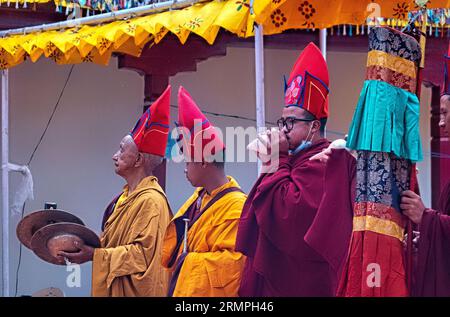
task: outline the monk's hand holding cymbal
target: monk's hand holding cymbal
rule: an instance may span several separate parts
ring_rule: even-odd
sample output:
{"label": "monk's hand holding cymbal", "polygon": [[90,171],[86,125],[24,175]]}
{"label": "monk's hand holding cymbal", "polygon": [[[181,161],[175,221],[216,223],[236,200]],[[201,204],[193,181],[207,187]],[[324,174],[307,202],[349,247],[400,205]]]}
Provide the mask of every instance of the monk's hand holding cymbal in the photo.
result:
{"label": "monk's hand holding cymbal", "polygon": [[77,252],[67,252],[61,251],[58,253],[58,257],[66,258],[69,262],[77,264],[81,264],[93,260],[94,252],[95,249],[85,244],[78,241],[74,241],[74,246],[79,249],[78,250]]}

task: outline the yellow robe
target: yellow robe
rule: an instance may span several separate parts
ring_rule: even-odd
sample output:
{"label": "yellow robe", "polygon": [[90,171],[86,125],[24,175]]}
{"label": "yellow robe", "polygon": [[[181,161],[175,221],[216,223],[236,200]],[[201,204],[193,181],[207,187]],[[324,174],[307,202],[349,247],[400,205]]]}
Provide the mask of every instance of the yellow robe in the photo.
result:
{"label": "yellow robe", "polygon": [[143,179],[132,193],[128,194],[128,187],[124,186],[124,199],[120,199],[113,213],[106,223],[101,238],[101,248],[95,249],[93,261],[92,278],[92,296],[166,296],[170,277],[167,271],[161,264],[161,250],[165,230],[171,217],[166,197],[156,178],[152,176]]}
{"label": "yellow robe", "polygon": [[[245,255],[235,251],[235,246],[238,224],[246,197],[245,193],[233,192],[225,195],[211,206],[193,225],[188,232],[188,252],[181,269],[174,291],[172,296],[185,297],[199,297],[212,296],[216,297],[233,296],[238,296],[238,290],[245,261]],[[183,216],[189,207],[197,198],[202,188],[198,188],[180,209],[168,226],[164,240],[162,259],[164,267],[169,267],[169,263],[177,243],[177,235],[174,220]],[[202,200],[201,209],[205,206],[214,196],[222,190],[231,187],[240,187],[232,177],[228,176],[229,182],[212,192],[210,196],[206,193]],[[178,254],[182,251],[183,246],[181,244]],[[176,264],[169,268],[174,269]]]}

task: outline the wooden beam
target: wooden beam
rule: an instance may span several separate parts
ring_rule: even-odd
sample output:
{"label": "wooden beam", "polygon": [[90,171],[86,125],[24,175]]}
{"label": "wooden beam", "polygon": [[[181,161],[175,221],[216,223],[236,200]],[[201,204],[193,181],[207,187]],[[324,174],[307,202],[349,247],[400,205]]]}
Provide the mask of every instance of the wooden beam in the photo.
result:
{"label": "wooden beam", "polygon": [[226,55],[226,46],[227,42],[219,39],[213,45],[209,45],[205,40],[194,35],[190,36],[187,42],[183,46],[174,35],[168,35],[158,44],[145,48],[139,58],[125,55],[119,57],[119,68],[124,68],[133,70],[142,74],[148,74],[164,76],[173,76],[181,72],[192,71],[196,71],[196,67],[197,63],[210,57],[217,56],[222,56]]}
{"label": "wooden beam", "polygon": [[12,29],[43,24],[56,22],[65,20],[66,18],[64,14],[55,12],[55,6],[53,2],[34,6],[34,4],[28,4],[28,8],[23,8],[15,9],[15,1],[12,0],[9,8],[4,3],[0,7],[0,30]]}
{"label": "wooden beam", "polygon": [[[314,42],[318,47],[320,42],[319,35],[319,31],[311,32],[296,30],[290,30],[282,33],[268,36],[264,36],[264,47],[270,49],[279,49],[300,50],[304,49],[309,42]],[[327,41],[327,45],[328,51],[357,52],[367,52],[368,41],[366,36],[358,35],[360,36],[328,36]],[[254,47],[254,37],[244,39],[233,36],[228,41],[228,46],[235,47]]]}

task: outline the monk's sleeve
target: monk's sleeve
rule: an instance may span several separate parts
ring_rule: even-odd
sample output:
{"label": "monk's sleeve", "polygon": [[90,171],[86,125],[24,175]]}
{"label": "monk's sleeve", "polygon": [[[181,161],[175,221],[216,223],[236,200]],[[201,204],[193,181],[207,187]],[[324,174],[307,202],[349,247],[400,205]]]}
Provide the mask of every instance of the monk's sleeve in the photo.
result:
{"label": "monk's sleeve", "polygon": [[[146,199],[139,202],[135,208],[139,208],[134,221],[130,228],[123,228],[124,231],[129,229],[129,233],[120,232],[114,233],[118,235],[125,234],[131,237],[128,244],[110,248],[101,248],[95,249],[93,261],[93,284],[105,285],[106,282],[106,288],[110,288],[115,279],[124,276],[144,273],[147,269],[151,262],[154,252],[159,220],[159,214],[158,210],[162,210],[158,203],[152,199]],[[107,289],[100,287],[96,287],[93,285],[93,289]],[[95,294],[101,297],[102,294]]]}
{"label": "monk's sleeve", "polygon": [[294,252],[299,248],[297,244],[303,241],[306,231],[305,224],[310,224],[313,220],[317,209],[320,203],[323,191],[325,164],[318,161],[308,161],[298,166],[294,166],[289,161],[287,156],[280,156],[280,160],[279,167],[277,172],[264,178],[259,185],[257,191],[257,199],[253,200],[252,204],[259,227],[265,234],[268,239],[282,251],[289,253]]}
{"label": "monk's sleeve", "polygon": [[421,237],[420,239],[424,238],[424,240],[434,238],[434,235],[438,235],[438,239],[445,239],[450,240],[450,216],[436,211],[431,209],[426,209],[423,215],[420,227]]}
{"label": "monk's sleeve", "polygon": [[352,231],[353,209],[353,205],[355,198],[356,174],[356,160],[346,149],[333,149],[326,167],[325,174],[324,193],[315,218],[313,222],[305,236],[305,241],[330,264],[333,271],[332,275],[334,286],[337,287],[337,280],[341,273],[348,251]]}
{"label": "monk's sleeve", "polygon": [[424,212],[420,226],[420,235],[418,249],[418,254],[416,272],[416,279],[414,289],[414,296],[450,296],[450,271],[449,267],[450,261],[450,216],[438,212],[430,209],[428,209]]}

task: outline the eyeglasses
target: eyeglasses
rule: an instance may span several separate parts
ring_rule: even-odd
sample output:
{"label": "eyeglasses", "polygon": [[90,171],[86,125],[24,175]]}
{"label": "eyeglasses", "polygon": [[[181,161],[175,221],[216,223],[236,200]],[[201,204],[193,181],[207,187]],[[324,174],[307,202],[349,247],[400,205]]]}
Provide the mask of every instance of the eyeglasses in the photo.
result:
{"label": "eyeglasses", "polygon": [[291,131],[293,128],[294,124],[296,121],[309,122],[314,121],[314,119],[305,119],[293,117],[288,117],[286,119],[282,118],[281,118],[277,120],[277,124],[280,130],[281,130],[285,127],[286,127],[287,131]]}

